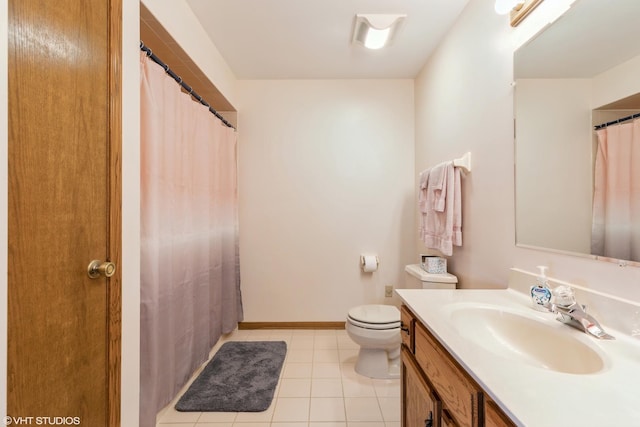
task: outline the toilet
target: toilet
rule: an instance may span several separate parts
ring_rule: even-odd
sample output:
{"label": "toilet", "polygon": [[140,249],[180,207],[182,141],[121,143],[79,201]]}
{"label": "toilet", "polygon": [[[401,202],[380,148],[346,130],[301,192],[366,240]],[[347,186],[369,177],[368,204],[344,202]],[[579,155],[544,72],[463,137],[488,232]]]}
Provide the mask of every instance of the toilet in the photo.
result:
{"label": "toilet", "polygon": [[390,305],[371,304],[354,307],[349,310],[345,327],[348,335],[360,348],[355,368],[356,373],[372,378],[398,378],[400,374],[400,346],[401,342],[400,327],[400,312],[397,307]]}
{"label": "toilet", "polygon": [[[397,307],[391,305],[371,304],[354,307],[349,310],[345,327],[348,335],[360,348],[355,368],[356,372],[367,377],[379,379],[385,379],[400,378],[400,347],[401,343],[400,326],[400,312]],[[457,281],[456,276],[449,274],[428,274],[417,264],[405,266],[407,277],[406,287],[411,288],[420,287],[426,289],[455,289]]]}

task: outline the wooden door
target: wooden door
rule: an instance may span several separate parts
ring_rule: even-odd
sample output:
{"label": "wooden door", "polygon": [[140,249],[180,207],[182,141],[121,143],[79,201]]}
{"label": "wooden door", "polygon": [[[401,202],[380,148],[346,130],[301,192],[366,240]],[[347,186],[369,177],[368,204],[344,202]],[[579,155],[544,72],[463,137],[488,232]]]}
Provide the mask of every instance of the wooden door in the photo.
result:
{"label": "wooden door", "polygon": [[403,344],[401,349],[402,373],[402,427],[440,427],[440,423],[441,403],[425,380],[413,356]]}
{"label": "wooden door", "polygon": [[[121,90],[120,83],[121,0],[9,0],[9,136],[8,325],[7,414],[12,417],[32,417],[32,424],[53,425],[57,416],[84,426],[116,426],[120,424],[120,205]],[[115,262],[116,274],[110,278],[89,279],[86,268],[92,259]]]}

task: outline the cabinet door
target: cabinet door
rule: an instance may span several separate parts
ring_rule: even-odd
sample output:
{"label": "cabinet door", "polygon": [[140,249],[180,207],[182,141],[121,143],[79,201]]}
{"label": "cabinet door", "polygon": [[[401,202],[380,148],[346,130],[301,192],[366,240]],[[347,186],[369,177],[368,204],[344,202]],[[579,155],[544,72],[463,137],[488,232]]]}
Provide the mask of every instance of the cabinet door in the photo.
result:
{"label": "cabinet door", "polygon": [[511,427],[516,426],[500,409],[493,401],[486,400],[485,405],[485,427]]}
{"label": "cabinet door", "polygon": [[455,421],[448,410],[443,408],[441,420],[442,419],[441,427],[459,427],[459,426]]}
{"label": "cabinet door", "polygon": [[402,400],[403,404],[402,409],[402,427],[440,427],[440,421],[441,403],[428,385],[413,356],[404,345],[402,348]]}

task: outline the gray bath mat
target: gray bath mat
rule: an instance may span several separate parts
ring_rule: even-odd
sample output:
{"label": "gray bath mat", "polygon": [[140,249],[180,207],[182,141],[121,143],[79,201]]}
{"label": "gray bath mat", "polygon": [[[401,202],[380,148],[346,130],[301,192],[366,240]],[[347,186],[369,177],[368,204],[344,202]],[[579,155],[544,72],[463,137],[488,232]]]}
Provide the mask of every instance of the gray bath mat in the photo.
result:
{"label": "gray bath mat", "polygon": [[223,344],[208,364],[176,404],[175,409],[179,411],[208,412],[257,412],[266,410],[270,406],[279,377],[286,353],[286,343],[282,341],[232,341]]}

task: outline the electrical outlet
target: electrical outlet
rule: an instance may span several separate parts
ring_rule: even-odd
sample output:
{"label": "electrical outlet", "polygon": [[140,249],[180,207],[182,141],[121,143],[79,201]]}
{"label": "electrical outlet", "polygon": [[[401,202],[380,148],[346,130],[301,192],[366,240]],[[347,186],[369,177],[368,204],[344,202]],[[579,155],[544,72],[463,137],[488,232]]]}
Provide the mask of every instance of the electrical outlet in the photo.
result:
{"label": "electrical outlet", "polygon": [[385,297],[392,297],[393,287],[393,285],[389,285],[385,286]]}

